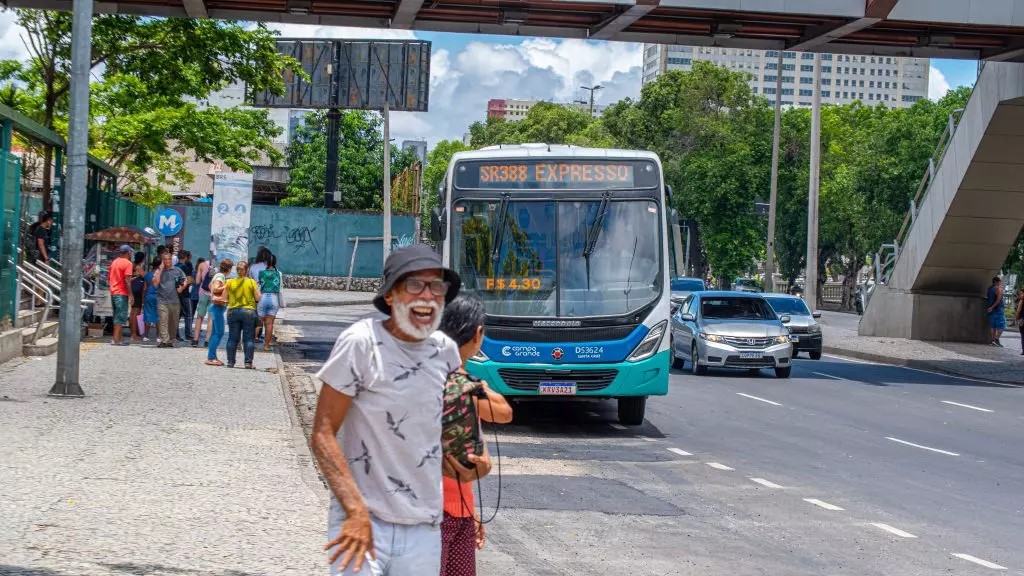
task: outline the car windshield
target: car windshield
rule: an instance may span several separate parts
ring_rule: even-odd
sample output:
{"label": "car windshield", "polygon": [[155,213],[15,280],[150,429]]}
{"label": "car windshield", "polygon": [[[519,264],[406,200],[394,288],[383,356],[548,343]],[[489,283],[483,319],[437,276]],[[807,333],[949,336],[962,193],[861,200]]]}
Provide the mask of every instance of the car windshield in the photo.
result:
{"label": "car windshield", "polygon": [[671,291],[687,291],[692,292],[704,290],[705,286],[703,281],[699,279],[681,278],[671,279],[670,285]]}
{"label": "car windshield", "polygon": [[736,286],[749,287],[756,287],[756,282],[752,279],[741,279],[737,278],[735,282]]}
{"label": "car windshield", "polygon": [[[551,317],[580,317],[620,315],[635,311],[660,296],[662,278],[659,206],[652,200],[609,201],[606,205],[603,219],[598,218],[602,210],[601,198],[590,201],[508,201],[503,219],[499,218],[502,209],[500,200],[461,200],[453,206],[453,264],[463,280],[463,289],[481,297],[489,314],[508,316]],[[588,258],[583,254],[589,242],[593,244]],[[504,231],[499,230],[504,220]]]}
{"label": "car windshield", "polygon": [[776,319],[776,314],[770,306],[761,298],[730,297],[717,297],[701,299],[701,315],[706,319],[769,320]]}
{"label": "car windshield", "polygon": [[791,315],[810,316],[811,314],[804,301],[798,298],[773,298],[769,297],[765,298],[778,315]]}

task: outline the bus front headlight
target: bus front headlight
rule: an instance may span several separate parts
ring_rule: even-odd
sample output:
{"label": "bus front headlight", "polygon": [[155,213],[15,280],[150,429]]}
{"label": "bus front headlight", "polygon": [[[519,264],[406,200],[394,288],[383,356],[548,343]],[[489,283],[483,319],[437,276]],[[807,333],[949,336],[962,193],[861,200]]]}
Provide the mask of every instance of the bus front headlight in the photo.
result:
{"label": "bus front headlight", "polygon": [[470,361],[479,362],[485,362],[489,360],[489,357],[484,353],[481,348],[475,355],[470,358]]}
{"label": "bus front headlight", "polygon": [[653,328],[634,350],[626,360],[630,362],[635,362],[647,359],[654,355],[659,348],[667,326],[667,321],[662,321]]}

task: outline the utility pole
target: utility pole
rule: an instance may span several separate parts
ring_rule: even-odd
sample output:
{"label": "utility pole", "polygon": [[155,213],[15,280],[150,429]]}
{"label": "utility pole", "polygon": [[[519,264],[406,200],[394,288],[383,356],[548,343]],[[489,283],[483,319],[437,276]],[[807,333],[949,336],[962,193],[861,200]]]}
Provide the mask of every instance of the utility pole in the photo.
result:
{"label": "utility pole", "polygon": [[389,94],[387,94],[384,101],[383,112],[383,138],[384,142],[383,167],[384,190],[383,191],[383,239],[382,243],[383,253],[383,258],[385,263],[390,253],[391,245],[391,210],[390,141],[389,118]]}
{"label": "utility pole", "polygon": [[595,97],[594,95],[595,91],[605,88],[600,85],[596,85],[592,87],[585,86],[581,86],[581,89],[589,91],[589,112],[592,117],[594,113],[594,101]]}
{"label": "utility pole", "polygon": [[327,130],[327,143],[326,180],[324,202],[324,207],[328,209],[333,208],[335,203],[335,198],[338,188],[338,150],[340,111],[336,108],[330,108],[327,114],[328,125]]}
{"label": "utility pole", "polygon": [[805,281],[805,302],[812,312],[816,310],[817,304],[818,250],[818,216],[820,156],[821,108],[821,93],[820,89],[821,73],[821,65],[820,54],[815,54],[814,67],[814,90],[812,111],[808,213],[807,246]]}
{"label": "utility pole", "polygon": [[[765,270],[765,290],[770,293],[775,291],[774,282],[775,265],[774,258],[774,248],[777,208],[778,176],[779,155],[781,126],[781,102],[783,58],[784,52],[781,48],[778,53],[776,88],[774,110],[774,125],[769,206],[768,232]],[[816,90],[821,89],[817,85]]]}
{"label": "utility pole", "polygon": [[89,0],[74,0],[73,7],[69,126],[68,131],[68,174],[63,203],[64,207],[60,257],[63,263],[61,286],[61,306],[59,319],[56,379],[48,395],[63,397],[85,397],[80,382],[80,362],[82,279],[82,265],[88,175],[87,170],[89,103],[93,1]]}

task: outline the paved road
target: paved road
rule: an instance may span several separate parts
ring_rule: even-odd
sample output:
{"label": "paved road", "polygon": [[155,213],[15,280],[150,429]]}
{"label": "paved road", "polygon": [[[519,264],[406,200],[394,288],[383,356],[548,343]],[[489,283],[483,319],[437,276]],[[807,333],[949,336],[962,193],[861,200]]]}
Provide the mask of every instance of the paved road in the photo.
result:
{"label": "paved road", "polygon": [[[799,360],[789,380],[722,371],[701,378],[674,372],[668,396],[650,399],[647,422],[641,427],[625,429],[616,425],[613,403],[532,403],[516,405],[517,422],[498,430],[501,456],[501,510],[489,529],[489,543],[480,560],[482,574],[532,575],[621,574],[922,575],[1007,573],[1024,574],[1024,390],[891,367],[826,358],[821,361]],[[310,356],[325,355],[340,328],[296,317]],[[482,484],[485,517],[497,502],[499,478],[495,473]],[[349,309],[344,314],[356,317],[368,311]]]}

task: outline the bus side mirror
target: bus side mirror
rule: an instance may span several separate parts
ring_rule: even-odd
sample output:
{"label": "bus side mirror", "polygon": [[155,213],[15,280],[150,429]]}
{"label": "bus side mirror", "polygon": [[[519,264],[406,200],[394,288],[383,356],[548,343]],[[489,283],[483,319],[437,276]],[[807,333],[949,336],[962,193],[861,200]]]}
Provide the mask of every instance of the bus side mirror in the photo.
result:
{"label": "bus side mirror", "polygon": [[445,240],[447,226],[444,220],[444,216],[441,208],[433,208],[431,215],[431,221],[430,236],[431,240],[437,242]]}

